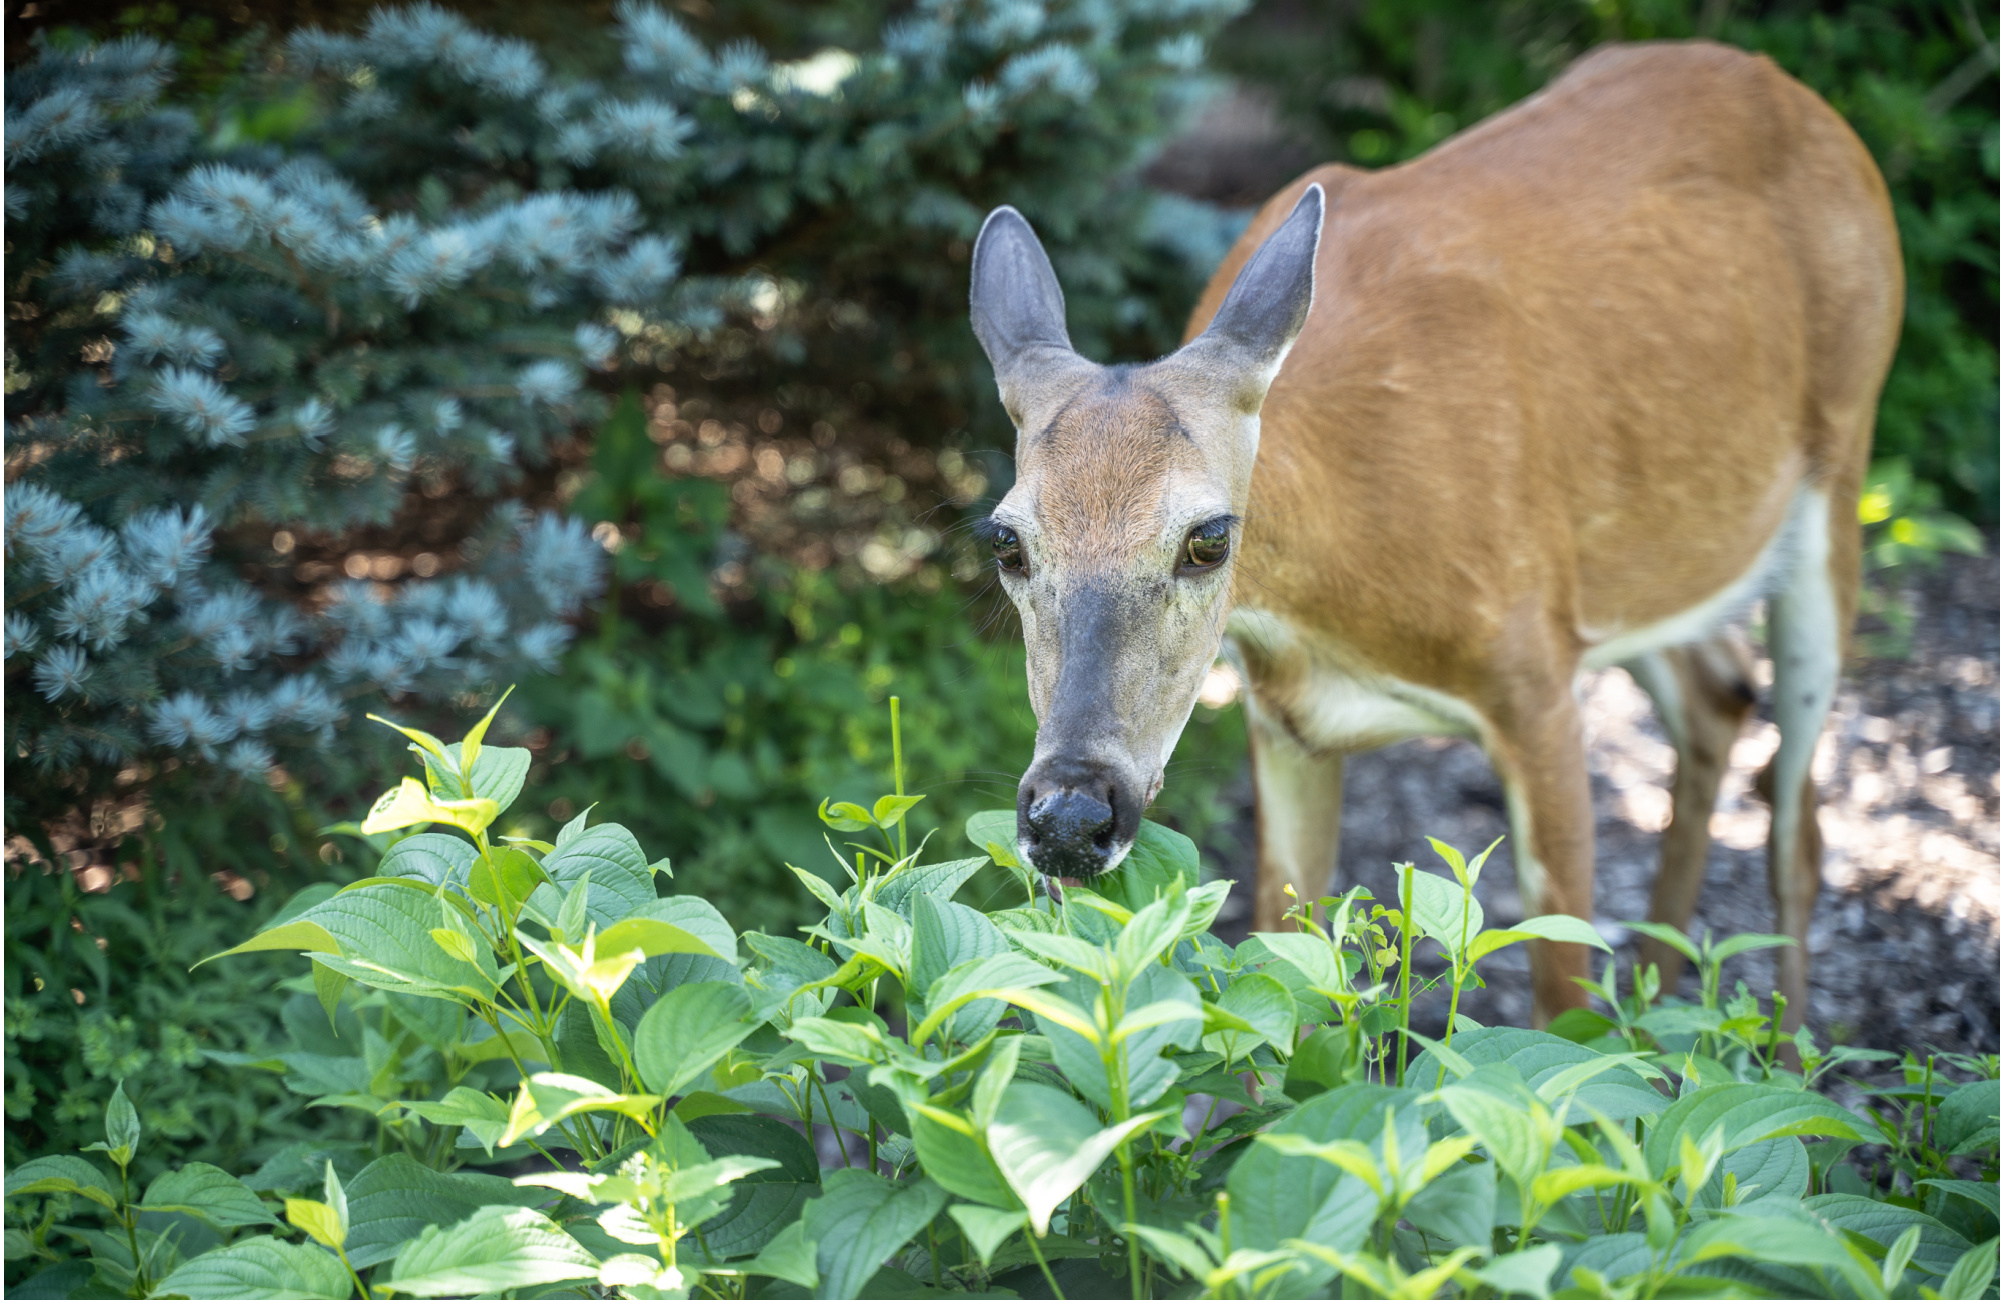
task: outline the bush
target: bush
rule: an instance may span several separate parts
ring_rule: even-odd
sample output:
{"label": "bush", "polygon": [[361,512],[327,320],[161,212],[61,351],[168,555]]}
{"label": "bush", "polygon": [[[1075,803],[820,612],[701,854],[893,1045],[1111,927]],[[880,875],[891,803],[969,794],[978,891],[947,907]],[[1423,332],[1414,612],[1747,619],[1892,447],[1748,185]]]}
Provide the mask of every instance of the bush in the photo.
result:
{"label": "bush", "polygon": [[[1011,812],[971,818],[972,857],[928,862],[906,833],[915,795],[822,805],[846,886],[797,873],[826,914],[802,939],[736,931],[698,894],[657,892],[665,872],[623,827],[578,816],[547,842],[490,837],[531,766],[528,750],[483,744],[490,716],[456,745],[404,727],[425,772],[381,796],[361,830],[391,840],[376,876],[344,891],[316,888],[227,955],[304,951],[312,973],[287,1052],[263,1060],[295,1091],[371,1117],[373,1139],[296,1148],[248,1181],[203,1163],[134,1181],[148,1134],[121,1086],[105,1113],[105,1141],[9,1172],[9,1254],[31,1294],[239,1297],[536,1293],[841,1299],[1041,1287],[1053,1294],[1252,1296],[1506,1294],[1619,1297],[1693,1293],[1977,1298],[1988,1290],[2000,1237],[2000,1060],[1955,1062],[1986,1077],[1953,1084],[1926,1062],[1920,1085],[1880,1093],[1883,1111],[1852,1111],[1812,1087],[1842,1061],[1878,1056],[1791,1039],[1743,988],[1723,1002],[1719,972],[1731,955],[1782,939],[1748,935],[1687,951],[1703,972],[1700,1004],[1656,1003],[1657,975],[1602,989],[1614,1014],[1571,1013],[1554,1033],[1479,1027],[1454,1011],[1482,956],[1524,939],[1603,943],[1585,922],[1551,915],[1488,931],[1473,893],[1482,865],[1438,844],[1450,876],[1404,868],[1396,908],[1354,890],[1295,908],[1292,929],[1225,946],[1207,931],[1230,886],[1199,883],[1192,843],[1150,822],[1119,872],[1049,899],[1009,852]],[[1017,878],[1022,904],[983,913],[951,899],[988,862]],[[1448,993],[1454,1007],[1444,1040],[1410,1042],[1413,1000]],[[1863,1141],[1888,1142],[1888,1178],[1872,1183],[1842,1158]],[[1444,975],[1412,975],[1417,943],[1444,954]]]}
{"label": "bush", "polygon": [[2000,519],[2000,266],[2000,88],[1992,47],[1971,9],[1945,0],[1855,0],[1807,4],[1781,0],[1735,5],[1689,0],[1624,0],[1579,7],[1564,0],[1524,0],[1498,5],[1466,0],[1373,0],[1271,8],[1232,28],[1217,50],[1217,63],[1277,93],[1286,117],[1320,157],[1374,166],[1400,161],[1535,91],[1585,49],[1605,40],[1710,37],[1764,53],[1826,97],[1860,133],[1888,178],[1903,242],[1909,293],[1904,334],[1885,392],[1877,432],[1877,455],[1904,458],[1917,477],[1942,487],[1946,505],[1989,523]]}

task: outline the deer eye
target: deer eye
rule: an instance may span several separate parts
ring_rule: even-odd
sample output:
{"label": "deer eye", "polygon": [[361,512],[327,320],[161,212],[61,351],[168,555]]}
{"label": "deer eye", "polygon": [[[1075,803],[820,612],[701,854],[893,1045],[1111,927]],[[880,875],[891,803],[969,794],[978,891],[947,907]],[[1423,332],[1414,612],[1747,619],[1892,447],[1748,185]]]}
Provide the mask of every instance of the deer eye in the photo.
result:
{"label": "deer eye", "polygon": [[1184,546],[1181,562],[1183,570],[1201,570],[1213,568],[1227,558],[1230,543],[1229,524],[1227,520],[1213,520],[1196,526],[1189,534]]}
{"label": "deer eye", "polygon": [[995,526],[992,535],[992,549],[998,566],[1004,571],[1017,574],[1025,571],[1025,559],[1018,534],[1013,530],[1004,526]]}

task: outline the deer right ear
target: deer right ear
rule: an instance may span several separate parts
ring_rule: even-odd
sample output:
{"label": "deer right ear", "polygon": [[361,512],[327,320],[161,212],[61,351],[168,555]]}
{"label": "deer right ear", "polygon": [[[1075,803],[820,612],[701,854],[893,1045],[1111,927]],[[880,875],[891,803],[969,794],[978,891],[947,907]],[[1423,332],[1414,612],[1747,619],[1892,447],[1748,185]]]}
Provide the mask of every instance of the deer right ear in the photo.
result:
{"label": "deer right ear", "polygon": [[973,331],[993,366],[1002,401],[1018,425],[1025,425],[1029,401],[1026,394],[1036,378],[1067,369],[1080,360],[1073,351],[1066,329],[1064,299],[1052,265],[1028,222],[1011,206],[998,207],[987,217],[972,255],[970,303]]}
{"label": "deer right ear", "polygon": [[1262,245],[1243,268],[1208,327],[1183,353],[1214,357],[1236,373],[1242,392],[1255,405],[1260,403],[1306,321],[1313,299],[1316,256],[1324,217],[1325,194],[1318,183],[1309,186],[1287,219]]}

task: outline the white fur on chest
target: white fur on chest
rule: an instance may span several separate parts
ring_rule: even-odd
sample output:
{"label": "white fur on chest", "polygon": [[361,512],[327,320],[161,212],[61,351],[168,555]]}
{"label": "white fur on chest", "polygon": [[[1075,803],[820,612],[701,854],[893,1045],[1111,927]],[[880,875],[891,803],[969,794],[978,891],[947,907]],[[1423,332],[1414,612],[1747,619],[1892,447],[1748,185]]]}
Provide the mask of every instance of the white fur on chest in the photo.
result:
{"label": "white fur on chest", "polygon": [[1233,644],[1240,639],[1257,645],[1265,656],[1296,660],[1298,684],[1282,702],[1284,717],[1303,743],[1316,750],[1355,750],[1372,748],[1415,737],[1444,735],[1477,738],[1482,731],[1477,716],[1465,702],[1432,689],[1382,674],[1357,671],[1344,666],[1324,647],[1311,646],[1289,622],[1269,612],[1238,607],[1231,615],[1224,653],[1237,660]]}

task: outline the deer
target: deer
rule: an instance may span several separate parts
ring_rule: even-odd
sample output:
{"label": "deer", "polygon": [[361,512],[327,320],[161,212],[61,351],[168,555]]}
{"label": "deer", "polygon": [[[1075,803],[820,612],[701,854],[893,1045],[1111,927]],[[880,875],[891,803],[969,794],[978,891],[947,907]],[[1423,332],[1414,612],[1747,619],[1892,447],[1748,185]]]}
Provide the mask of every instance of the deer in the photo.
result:
{"label": "deer", "polygon": [[[1418,736],[1460,736],[1483,747],[1503,786],[1522,911],[1593,919],[1594,826],[1578,688],[1584,673],[1622,664],[1650,696],[1678,758],[1649,919],[1688,927],[1709,856],[1709,824],[1732,746],[1757,697],[1736,625],[1763,602],[1779,745],[1758,783],[1772,811],[1767,849],[1787,1031],[1802,1023],[1821,850],[1812,757],[1830,711],[1856,610],[1861,540],[1856,508],[1903,307],[1902,259],[1885,183],[1862,142],[1828,103],[1763,57],[1700,41],[1600,46],[1535,95],[1405,163],[1372,172],[1332,163],[1301,175],[1261,208],[1202,293],[1178,351],[1144,365],[1098,365],[1071,347],[1057,275],[1029,223],[1011,206],[992,211],[971,259],[970,317],[1016,435],[1016,478],[986,522],[999,580],[1020,618],[1037,737],[1017,798],[1018,852],[1044,876],[1085,884],[1123,861],[1218,653],[1242,678],[1258,831],[1254,929],[1278,929],[1292,900],[1321,895],[1336,869],[1345,755]],[[1535,939],[1529,947],[1535,1025],[1585,1004],[1586,947]],[[1681,958],[1651,941],[1643,952],[1673,989]]]}

